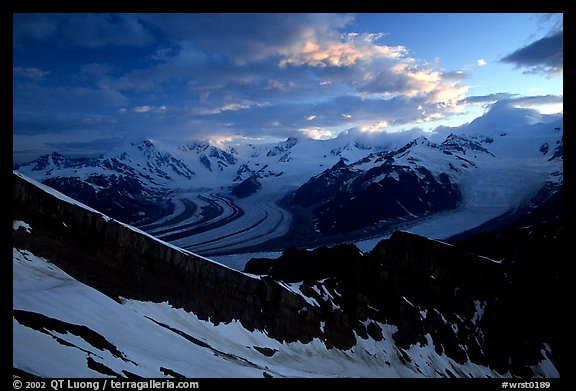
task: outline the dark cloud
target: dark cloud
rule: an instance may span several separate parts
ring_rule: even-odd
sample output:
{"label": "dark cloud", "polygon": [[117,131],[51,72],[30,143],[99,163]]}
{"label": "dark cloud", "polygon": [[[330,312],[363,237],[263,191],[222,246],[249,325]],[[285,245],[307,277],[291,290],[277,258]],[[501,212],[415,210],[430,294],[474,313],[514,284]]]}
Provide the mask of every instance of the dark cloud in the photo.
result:
{"label": "dark cloud", "polygon": [[98,138],[93,140],[87,141],[59,142],[47,142],[44,144],[47,149],[55,150],[67,155],[72,156],[76,154],[80,154],[84,156],[88,154],[96,155],[100,154],[104,151],[112,149],[124,141],[124,139],[120,137],[109,137],[105,138]]}
{"label": "dark cloud", "polygon": [[563,31],[559,31],[536,41],[524,47],[519,49],[500,60],[501,62],[513,64],[520,68],[528,68],[527,73],[543,73],[551,76],[555,75],[559,75],[563,73]]}
{"label": "dark cloud", "polygon": [[425,132],[422,128],[416,127],[397,132],[388,132],[384,131],[380,132],[366,132],[356,127],[355,127],[341,133],[339,137],[350,137],[361,144],[368,145],[376,145],[383,148],[393,149],[401,147],[411,141],[421,136],[430,137],[430,132]]}
{"label": "dark cloud", "polygon": [[63,112],[74,112],[93,113],[112,108],[117,108],[127,104],[128,98],[120,92],[112,89],[96,88],[77,86],[60,86],[54,87],[41,85],[36,83],[15,83],[13,90],[13,95],[14,105],[21,110],[52,113]]}
{"label": "dark cloud", "polygon": [[71,44],[84,47],[100,47],[108,45],[127,46],[143,46],[154,42],[155,38],[139,18],[131,14],[14,14],[13,19],[13,35],[16,46],[26,39],[31,39],[46,42],[54,42],[58,44]]}
{"label": "dark cloud", "polygon": [[16,78],[20,77],[21,78],[37,81],[44,79],[50,72],[48,71],[43,71],[37,68],[31,67],[13,67],[13,76]]}
{"label": "dark cloud", "polygon": [[15,112],[13,115],[13,131],[14,135],[35,135],[47,133],[54,134],[72,134],[79,131],[91,131],[95,134],[104,133],[115,130],[118,122],[114,117],[102,115],[90,115],[73,113],[51,112]]}
{"label": "dark cloud", "polygon": [[476,103],[489,103],[514,97],[517,94],[503,93],[496,93],[492,94],[478,96],[469,96],[464,99],[463,103],[475,104]]}
{"label": "dark cloud", "polygon": [[311,13],[303,14],[290,13],[274,14],[176,14],[158,14],[138,15],[141,19],[155,26],[175,42],[188,42],[200,51],[207,54],[214,53],[227,57],[236,64],[242,64],[259,61],[279,55],[281,51],[307,39],[323,38],[327,36],[339,36],[338,30],[352,21],[353,17],[349,15]]}
{"label": "dark cloud", "polygon": [[463,70],[458,70],[454,71],[444,72],[442,75],[443,79],[446,80],[459,81],[464,80],[470,77],[469,73]]}
{"label": "dark cloud", "polygon": [[374,93],[404,93],[411,90],[417,90],[421,88],[418,81],[409,77],[409,72],[395,72],[390,69],[383,69],[367,78],[358,88],[359,92]]}
{"label": "dark cloud", "polygon": [[80,71],[80,78],[84,80],[91,80],[98,79],[113,72],[116,68],[115,66],[107,63],[88,63],[90,64],[85,64],[81,66]]}

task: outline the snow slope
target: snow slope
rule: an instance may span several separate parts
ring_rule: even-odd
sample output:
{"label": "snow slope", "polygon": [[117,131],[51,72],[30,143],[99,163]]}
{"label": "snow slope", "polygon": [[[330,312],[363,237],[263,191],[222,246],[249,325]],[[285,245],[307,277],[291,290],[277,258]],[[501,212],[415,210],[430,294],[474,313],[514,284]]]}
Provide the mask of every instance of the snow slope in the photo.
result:
{"label": "snow slope", "polygon": [[[38,257],[27,251],[14,249],[13,260],[13,310],[36,313],[68,324],[84,326],[106,339],[121,355],[98,347],[81,335],[47,328],[42,331],[34,330],[15,317],[13,321],[13,366],[29,373],[45,377],[97,377],[106,375],[88,367],[88,361],[92,360],[118,375],[134,374],[144,377],[164,377],[163,368],[188,377],[262,377],[264,373],[278,377],[435,377],[449,370],[465,377],[499,377],[497,373],[476,364],[459,365],[444,355],[437,355],[431,342],[425,347],[413,346],[407,352],[414,362],[406,364],[393,343],[394,326],[381,324],[385,339],[380,342],[358,338],[358,344],[350,350],[327,349],[318,339],[308,344],[278,342],[257,331],[248,331],[236,322],[216,326],[180,309],[175,309],[166,303],[155,303],[126,300],[121,304],[75,280],[45,259]],[[255,348],[270,348],[275,352],[270,358]]]}

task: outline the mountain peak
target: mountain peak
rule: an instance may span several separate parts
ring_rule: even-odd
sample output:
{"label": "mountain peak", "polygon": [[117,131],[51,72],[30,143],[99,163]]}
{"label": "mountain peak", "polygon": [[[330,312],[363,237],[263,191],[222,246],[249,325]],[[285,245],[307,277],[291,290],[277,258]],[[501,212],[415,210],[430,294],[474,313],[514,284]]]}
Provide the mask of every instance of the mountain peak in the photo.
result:
{"label": "mountain peak", "polygon": [[267,156],[274,156],[285,153],[293,147],[298,143],[298,139],[294,137],[290,137],[284,141],[279,143],[271,149],[268,151]]}
{"label": "mountain peak", "polygon": [[465,154],[467,150],[477,151],[489,154],[495,156],[477,142],[465,137],[450,133],[443,143],[440,145],[440,149],[444,151],[453,152],[461,152]]}

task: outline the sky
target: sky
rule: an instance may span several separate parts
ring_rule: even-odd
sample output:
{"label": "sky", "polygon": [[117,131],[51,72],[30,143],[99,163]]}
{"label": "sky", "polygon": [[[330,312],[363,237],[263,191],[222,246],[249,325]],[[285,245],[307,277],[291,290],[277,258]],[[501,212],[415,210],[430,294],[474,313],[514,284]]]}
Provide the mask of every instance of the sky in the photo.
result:
{"label": "sky", "polygon": [[533,110],[546,115],[563,112],[563,14],[474,14],[399,14],[322,14],[318,13],[196,14],[13,14],[13,161],[19,164],[53,151],[72,156],[91,156],[104,153],[128,140],[156,139],[177,142],[204,140],[220,145],[279,141],[291,136],[324,139],[348,133],[384,135],[411,131],[432,132],[439,126],[459,126],[485,114],[494,105]]}

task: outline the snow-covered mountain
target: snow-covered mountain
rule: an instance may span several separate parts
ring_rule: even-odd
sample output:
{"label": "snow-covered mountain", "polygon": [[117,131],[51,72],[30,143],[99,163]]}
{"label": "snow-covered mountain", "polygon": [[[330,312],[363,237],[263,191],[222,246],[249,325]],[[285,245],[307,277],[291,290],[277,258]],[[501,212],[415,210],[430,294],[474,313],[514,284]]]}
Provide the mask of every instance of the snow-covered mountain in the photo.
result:
{"label": "snow-covered mountain", "polygon": [[128,143],[102,157],[89,159],[71,159],[54,153],[15,168],[19,171],[122,221],[136,225],[150,233],[179,246],[206,255],[283,249],[286,244],[311,247],[319,244],[373,238],[377,242],[399,227],[438,238],[446,238],[483,224],[496,217],[530,204],[544,188],[551,194],[563,185],[563,159],[562,120],[500,125],[486,117],[458,128],[446,128],[406,143],[386,142],[384,137],[371,145],[353,134],[344,134],[331,140],[288,139],[280,143],[264,144],[245,144],[223,149],[206,143],[194,142],[174,144],[153,140]]}
{"label": "snow-covered mountain", "polygon": [[[13,178],[13,373],[18,376],[69,377],[117,376],[122,377],[489,377],[559,377],[557,342],[552,335],[554,321],[517,333],[517,326],[544,318],[538,303],[529,310],[516,304],[526,296],[515,288],[535,281],[532,275],[510,274],[507,263],[473,255],[447,244],[400,232],[365,255],[352,245],[310,252],[293,250],[276,262],[261,260],[251,264],[253,274],[241,273],[171,245],[87,207],[42,184],[15,172]],[[554,279],[558,268],[551,273],[535,274],[539,286],[550,286],[545,298],[556,296]],[[542,238],[555,243],[559,236],[546,233]],[[564,262],[560,255],[554,264]],[[561,247],[553,255],[563,254]]]}
{"label": "snow-covered mountain", "polygon": [[323,235],[346,232],[370,226],[375,229],[375,223],[386,223],[407,217],[420,217],[436,212],[457,207],[462,198],[457,185],[464,172],[478,166],[479,162],[495,156],[477,142],[450,133],[444,143],[436,144],[423,137],[417,139],[394,151],[373,153],[358,161],[348,165],[341,160],[335,166],[312,178],[294,193],[291,203],[307,208],[313,207],[313,221],[318,232]]}

